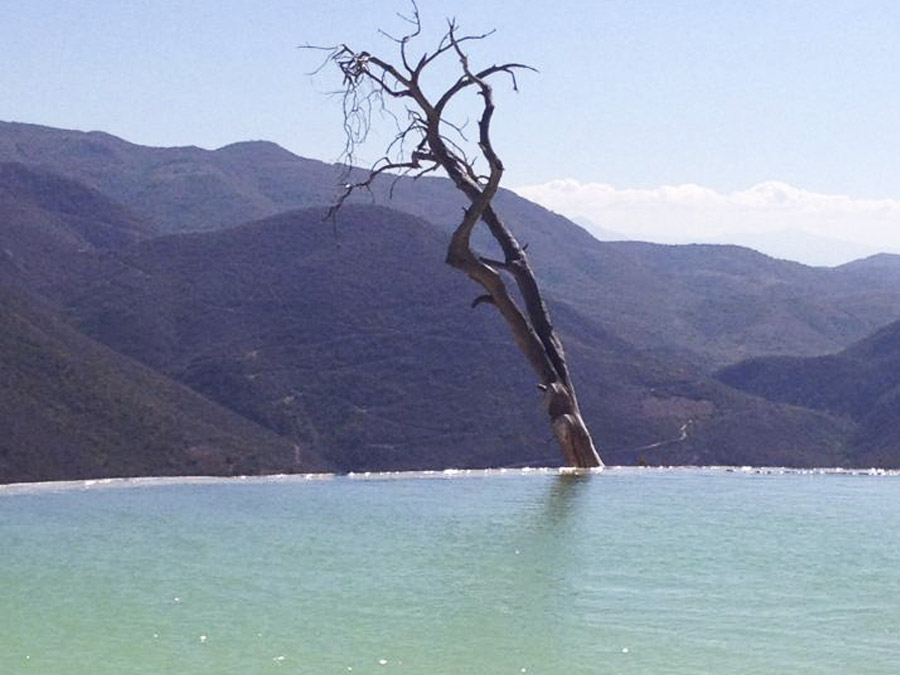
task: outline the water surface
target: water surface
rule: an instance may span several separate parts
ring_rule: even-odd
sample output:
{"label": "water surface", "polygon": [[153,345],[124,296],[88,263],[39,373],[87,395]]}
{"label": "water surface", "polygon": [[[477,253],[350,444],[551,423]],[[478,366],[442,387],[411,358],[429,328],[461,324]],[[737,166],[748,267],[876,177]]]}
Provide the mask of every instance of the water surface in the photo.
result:
{"label": "water surface", "polygon": [[55,675],[324,673],[492,674],[649,674],[748,673],[895,674],[900,671],[900,476],[701,470],[609,470],[582,477],[513,472],[473,476],[447,475],[358,480],[285,478],[193,482],[139,481],[0,488],[0,673]]}

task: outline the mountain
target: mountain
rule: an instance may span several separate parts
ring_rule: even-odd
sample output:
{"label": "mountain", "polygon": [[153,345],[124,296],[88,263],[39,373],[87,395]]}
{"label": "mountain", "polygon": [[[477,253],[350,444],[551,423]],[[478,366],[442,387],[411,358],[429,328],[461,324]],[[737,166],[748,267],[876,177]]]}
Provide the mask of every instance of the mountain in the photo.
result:
{"label": "mountain", "polygon": [[85,337],[46,308],[0,284],[0,368],[4,382],[0,392],[0,482],[35,481],[144,475],[222,474],[321,470],[328,466],[315,455],[213,403],[185,387]]}
{"label": "mountain", "polygon": [[767,399],[817,410],[852,421],[855,427],[848,444],[853,450],[855,463],[861,465],[900,467],[897,454],[900,443],[900,373],[900,322],[894,322],[839,353],[815,358],[763,358],[746,361],[724,369],[716,375],[721,381],[731,386]]}
{"label": "mountain", "polygon": [[839,270],[843,275],[861,280],[886,290],[900,283],[900,254],[880,253],[842,265]]}
{"label": "mountain", "polygon": [[75,275],[83,273],[93,265],[93,260],[101,251],[115,250],[155,234],[152,227],[138,218],[126,208],[97,191],[73,180],[17,163],[0,162],[0,255],[4,263],[0,267],[0,280],[16,285],[24,285],[52,295],[54,287]]}
{"label": "mountain", "polygon": [[[631,242],[600,242],[570,221],[506,191],[497,196],[498,210],[525,244],[544,288],[636,346],[655,351],[661,358],[686,360],[709,371],[750,357],[775,354],[817,355],[836,351],[900,317],[900,286],[882,283],[883,272],[850,266],[828,269],[807,267],[733,246],[669,246]],[[162,233],[220,229],[292,209],[333,203],[342,168],[298,157],[269,142],[238,143],[211,152],[197,148],[145,148],[99,132],[83,133],[15,123],[0,123],[0,161],[15,161],[78,180],[122,204]],[[380,204],[424,218],[446,233],[457,223],[464,202],[446,179],[381,180],[369,195],[359,195],[354,202]]]}
{"label": "mountain", "polygon": [[636,343],[649,347],[669,344],[700,356],[708,366],[731,363],[755,355],[782,354],[816,355],[837,350],[897,317],[900,307],[899,289],[869,275],[852,276],[839,269],[811,268],[795,263],[773,259],[742,247],[702,245],[664,246],[631,242],[606,244],[621,257],[618,270],[612,270],[611,255],[603,263],[597,255],[591,262],[601,275],[617,275],[598,284],[604,290],[591,289],[592,297],[572,298],[578,306],[590,306],[591,298],[598,311],[585,313],[610,321],[615,314],[624,318],[614,325],[619,333]]}
{"label": "mountain", "polygon": [[51,213],[60,216],[52,226],[66,233],[79,244],[94,247],[118,248],[155,234],[152,228],[118,203],[111,200],[101,193],[73,180],[64,178],[50,172],[32,168],[20,163],[2,162],[0,169],[0,217],[11,218],[13,210],[18,210],[17,219],[33,217],[36,221],[27,224],[34,226],[42,219],[47,220],[46,214]]}
{"label": "mountain", "polygon": [[81,182],[125,206],[164,233],[217,229],[298,207],[332,202],[336,196],[340,168],[297,157],[273,143],[259,141],[233,144],[214,151],[194,147],[158,148],[136,145],[102,132],[80,132],[20,123],[0,122],[0,161],[15,162],[53,172],[61,176]]}
{"label": "mountain", "polygon": [[[17,375],[28,387],[10,387],[0,420],[9,440],[7,471],[25,460],[15,449],[60,465],[60,476],[130,472],[369,470],[546,464],[560,461],[531,374],[491,308],[469,309],[477,288],[443,263],[448,232],[459,216],[461,201],[445,180],[398,181],[389,202],[387,182],[375,187],[372,201],[361,196],[346,204],[336,221],[323,219],[340,168],[298,158],[270,143],[240,143],[213,152],[194,148],[142,148],[107,135],[0,123],[0,280],[18,317],[0,354],[12,368],[29,360],[22,344],[41,336],[38,362],[58,365]],[[900,267],[890,256],[825,270],[774,260],[737,246],[654,246],[632,242],[600,242],[566,219],[504,191],[497,207],[527,245],[573,365],[583,409],[607,463],[850,465],[858,460],[852,441],[858,424],[844,414],[746,394],[707,376],[714,368],[751,354],[834,351],[896,318],[900,297],[893,276]],[[71,354],[77,387],[66,389],[58,354]],[[82,432],[92,437],[64,456],[47,451]],[[90,414],[81,416],[71,399],[82,390]],[[57,423],[40,415],[57,408],[65,412]],[[120,448],[127,438],[136,439],[134,453]],[[26,390],[30,408],[13,397]]]}
{"label": "mountain", "polygon": [[804,264],[811,266],[836,266],[877,253],[878,249],[867,245],[814,234],[803,230],[786,229],[760,233],[740,232],[708,239],[706,243],[720,244],[725,243],[736,244],[754,249],[774,258],[790,260],[802,260]]}
{"label": "mountain", "polygon": [[597,224],[588,218],[583,216],[579,217],[573,217],[571,221],[582,227],[589,232],[597,239],[601,241],[619,241],[634,240],[633,238],[621,232],[608,229]]}
{"label": "mountain", "polygon": [[[222,231],[164,237],[140,243],[117,257],[108,257],[97,279],[70,299],[69,310],[81,330],[115,350],[136,359],[255,422],[310,449],[340,470],[386,470],[558,463],[559,459],[530,371],[495,312],[468,307],[477,289],[442,262],[445,236],[428,222],[382,207],[347,205],[334,224],[324,220],[325,209],[294,211]],[[745,463],[764,456],[767,463],[807,465],[814,459],[840,463],[844,424],[825,415],[757,401],[688,370],[661,363],[582,315],[565,302],[550,298],[555,320],[567,344],[585,412],[607,460],[616,463]]]}
{"label": "mountain", "polygon": [[329,466],[313,453],[209,401],[184,386],[101,345],[74,329],[61,313],[61,298],[91,280],[105,258],[156,234],[153,228],[125,207],[84,184],[41,169],[14,163],[0,163],[0,372],[4,377],[0,396],[0,482],[157,474],[213,473],[220,474],[321,470]]}
{"label": "mountain", "polygon": [[586,218],[577,218],[573,221],[584,227],[601,241],[639,241],[670,245],[704,244],[711,245],[734,245],[751,249],[772,258],[797,262],[814,267],[833,267],[878,253],[876,247],[823,236],[797,229],[786,229],[764,232],[734,232],[713,236],[690,238],[674,230],[666,237],[641,238],[607,230],[596,225]]}

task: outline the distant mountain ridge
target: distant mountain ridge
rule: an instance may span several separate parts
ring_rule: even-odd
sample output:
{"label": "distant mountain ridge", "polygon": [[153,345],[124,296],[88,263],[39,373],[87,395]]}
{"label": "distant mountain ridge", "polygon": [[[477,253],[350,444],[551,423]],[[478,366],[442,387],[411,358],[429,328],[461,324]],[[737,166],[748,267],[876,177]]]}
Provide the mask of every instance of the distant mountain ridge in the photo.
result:
{"label": "distant mountain ridge", "polygon": [[[900,316],[900,286],[879,281],[885,272],[858,274],[844,268],[820,269],[772,259],[745,249],[709,245],[680,247],[625,242],[599,242],[578,226],[505,190],[498,197],[498,209],[528,248],[544,288],[636,345],[692,359],[695,364],[711,370],[746,358],[769,354],[815,355],[838,350]],[[333,203],[342,168],[295,156],[274,144],[262,142],[237,143],[211,152],[197,148],[144,148],[99,132],[83,133],[15,123],[0,123],[0,161],[21,161],[82,181],[126,206],[162,233],[216,229],[294,209]],[[357,203],[378,203],[424,218],[446,232],[457,222],[464,201],[445,179],[429,178],[420,180],[381,181],[369,197],[360,195]]]}
{"label": "distant mountain ridge", "polygon": [[98,190],[132,210],[163,233],[205,230],[231,226],[293,208],[330,203],[336,195],[340,169],[317,161],[299,158],[273,143],[260,141],[237,143],[210,152],[197,147],[157,148],[136,145],[102,132],[80,132],[19,123],[0,122],[0,161],[10,161],[49,170]]}

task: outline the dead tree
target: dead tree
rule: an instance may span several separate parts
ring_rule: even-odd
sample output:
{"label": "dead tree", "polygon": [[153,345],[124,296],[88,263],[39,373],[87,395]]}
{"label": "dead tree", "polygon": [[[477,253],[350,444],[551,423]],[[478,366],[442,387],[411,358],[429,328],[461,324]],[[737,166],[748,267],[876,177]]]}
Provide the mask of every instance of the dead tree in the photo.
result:
{"label": "dead tree", "polygon": [[[509,77],[513,88],[517,89],[516,73],[533,68],[516,62],[476,69],[470,64],[464,43],[486,39],[490,34],[460,35],[455,20],[448,20],[446,30],[433,52],[411,57],[411,45],[421,36],[422,24],[414,3],[412,17],[402,17],[412,28],[400,38],[381,33],[395,44],[398,57],[393,63],[366,51],[358,51],[345,44],[324,48],[329,53],[322,67],[337,65],[343,77],[341,90],[347,144],[344,152],[349,166],[353,164],[356,148],[367,138],[374,115],[389,115],[397,124],[397,133],[383,158],[374,164],[363,180],[347,182],[334,210],[358,189],[369,189],[381,175],[419,177],[442,169],[470,202],[450,239],[445,262],[465,273],[485,291],[472,302],[473,307],[484,303],[493,305],[505,319],[516,342],[537,375],[553,430],[567,465],[582,468],[603,466],[582,417],[563,349],[555,331],[525,251],[494,209],[493,202],[499,188],[504,168],[491,140],[491,124],[495,108],[491,81],[500,76]],[[476,153],[468,154],[464,129],[450,120],[449,109],[462,101],[471,105],[477,101]],[[452,58],[457,62],[457,77],[438,95],[426,93],[422,77],[439,69],[434,65]],[[502,260],[484,257],[473,251],[471,239],[477,225],[483,222],[502,252]],[[506,280],[512,278],[525,309],[513,297]],[[478,158],[487,165],[483,174],[475,171]]]}

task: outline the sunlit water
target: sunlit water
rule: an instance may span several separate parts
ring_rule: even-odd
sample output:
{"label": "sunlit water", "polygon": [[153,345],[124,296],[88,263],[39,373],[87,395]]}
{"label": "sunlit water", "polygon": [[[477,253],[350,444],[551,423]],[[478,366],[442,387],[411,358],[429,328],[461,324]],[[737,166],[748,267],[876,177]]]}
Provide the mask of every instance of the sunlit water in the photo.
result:
{"label": "sunlit water", "polygon": [[610,470],[577,478],[541,473],[314,480],[295,478],[168,483],[164,481],[0,488],[0,673],[6,675],[241,674],[620,674],[900,674],[900,476],[701,470]]}

